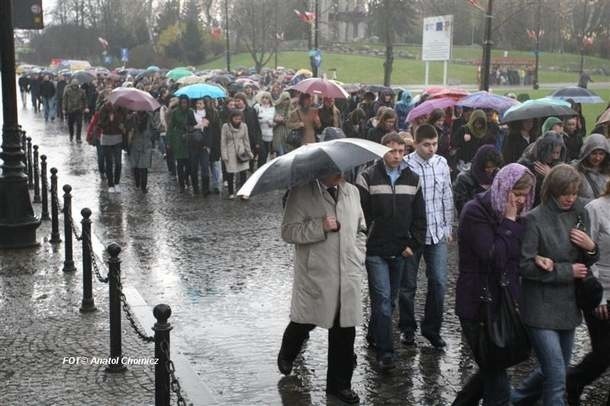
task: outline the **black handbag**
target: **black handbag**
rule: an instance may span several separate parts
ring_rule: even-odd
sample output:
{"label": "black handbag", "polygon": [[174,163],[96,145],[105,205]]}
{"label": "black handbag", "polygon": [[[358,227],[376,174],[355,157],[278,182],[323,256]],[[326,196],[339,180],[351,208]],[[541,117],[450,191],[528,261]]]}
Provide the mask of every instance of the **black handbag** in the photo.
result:
{"label": "black handbag", "polygon": [[603,297],[603,287],[597,278],[592,274],[591,270],[588,270],[587,275],[584,279],[576,280],[575,283],[575,293],[577,306],[582,310],[586,312],[591,312],[600,305]]}
{"label": "black handbag", "polygon": [[291,146],[295,148],[301,147],[304,134],[304,130],[301,128],[297,129],[292,129],[288,134],[286,139],[286,143]]}
{"label": "black handbag", "polygon": [[497,301],[495,305],[489,289],[489,272],[481,297],[484,320],[480,325],[479,337],[473,352],[475,360],[481,369],[504,369],[518,364],[528,359],[531,351],[531,346],[527,331],[521,319],[517,305],[509,288],[510,283],[505,273],[502,273]]}

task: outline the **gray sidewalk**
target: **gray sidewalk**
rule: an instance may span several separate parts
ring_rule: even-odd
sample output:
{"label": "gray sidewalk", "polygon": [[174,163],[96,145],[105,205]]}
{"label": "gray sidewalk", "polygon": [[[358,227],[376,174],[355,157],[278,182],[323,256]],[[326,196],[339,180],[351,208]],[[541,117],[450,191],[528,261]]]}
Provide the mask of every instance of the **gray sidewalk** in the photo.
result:
{"label": "gray sidewalk", "polygon": [[[126,372],[115,374],[106,373],[104,365],[94,364],[93,359],[105,359],[109,356],[108,286],[94,280],[94,297],[98,311],[84,314],[79,312],[82,295],[82,277],[80,244],[74,243],[74,253],[77,272],[68,275],[62,271],[63,259],[63,245],[54,246],[48,242],[50,222],[43,222],[37,233],[42,243],[37,247],[19,250],[0,250],[0,313],[4,315],[0,336],[0,378],[3,382],[3,388],[0,392],[0,405],[154,405],[154,365],[129,365]],[[123,316],[122,324],[123,356],[135,360],[150,359],[154,357],[154,344],[140,341]],[[70,365],[66,357],[87,357],[88,361]],[[143,326],[151,333],[150,326]]]}

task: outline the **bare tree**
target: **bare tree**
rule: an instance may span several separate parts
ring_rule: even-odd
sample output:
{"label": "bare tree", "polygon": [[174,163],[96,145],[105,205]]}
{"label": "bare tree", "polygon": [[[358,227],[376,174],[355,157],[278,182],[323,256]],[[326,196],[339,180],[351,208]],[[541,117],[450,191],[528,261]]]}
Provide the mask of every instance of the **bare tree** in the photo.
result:
{"label": "bare tree", "polygon": [[261,0],[256,2],[249,0],[240,0],[235,2],[233,10],[235,24],[238,35],[254,62],[256,71],[259,72],[270,60],[273,54],[275,39],[275,34],[273,28],[273,2],[269,0]]}

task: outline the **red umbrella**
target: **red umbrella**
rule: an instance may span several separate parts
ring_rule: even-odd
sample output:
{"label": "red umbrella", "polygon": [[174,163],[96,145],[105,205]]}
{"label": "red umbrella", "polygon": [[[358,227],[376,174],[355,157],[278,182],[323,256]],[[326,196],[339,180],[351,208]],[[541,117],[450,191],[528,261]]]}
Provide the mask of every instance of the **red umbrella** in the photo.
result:
{"label": "red umbrella", "polygon": [[410,111],[407,117],[407,122],[412,122],[416,119],[423,116],[430,114],[433,110],[438,109],[444,109],[455,105],[457,101],[455,99],[448,97],[445,98],[433,99],[425,101]]}
{"label": "red umbrella", "polygon": [[291,89],[296,90],[303,93],[307,93],[313,95],[320,95],[324,97],[336,99],[338,98],[343,99],[347,99],[349,96],[347,92],[340,86],[332,81],[320,78],[310,78],[301,81],[297,84],[291,87]]}
{"label": "red umbrella", "polygon": [[113,104],[134,111],[154,111],[160,107],[160,105],[155,98],[148,93],[134,88],[127,88],[121,87],[113,90],[107,99]]}
{"label": "red umbrella", "polygon": [[457,88],[448,88],[440,86],[433,86],[425,89],[423,93],[429,94],[429,99],[432,99],[448,97],[456,99],[460,99],[470,94],[469,92],[463,89]]}

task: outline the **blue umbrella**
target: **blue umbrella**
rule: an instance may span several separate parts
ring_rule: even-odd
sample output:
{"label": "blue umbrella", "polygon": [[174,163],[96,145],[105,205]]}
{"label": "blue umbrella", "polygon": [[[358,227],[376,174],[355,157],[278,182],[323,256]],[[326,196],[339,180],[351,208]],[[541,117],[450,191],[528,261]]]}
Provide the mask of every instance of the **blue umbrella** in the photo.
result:
{"label": "blue umbrella", "polygon": [[458,101],[457,105],[465,107],[469,107],[475,109],[481,108],[484,109],[492,109],[500,113],[502,113],[507,110],[512,106],[520,104],[518,101],[508,97],[491,94],[486,91],[480,91],[471,94]]}
{"label": "blue umbrella", "polygon": [[160,70],[161,69],[157,66],[153,65],[146,67],[146,71],[153,72],[159,72]]}
{"label": "blue umbrella", "polygon": [[520,104],[512,106],[504,112],[502,119],[503,123],[515,121],[553,116],[572,116],[578,114],[568,106],[558,103],[559,100],[551,101],[543,99],[538,99],[536,100],[528,100]]}
{"label": "blue umbrella", "polygon": [[593,92],[587,89],[576,86],[572,86],[563,88],[557,90],[550,95],[551,98],[566,100],[570,99],[577,103],[593,104],[604,103],[604,100],[599,96]]}
{"label": "blue umbrella", "polygon": [[204,97],[217,98],[223,98],[227,96],[224,90],[218,87],[207,84],[201,83],[199,84],[195,84],[183,87],[173,94],[177,96],[185,95],[192,99],[199,99]]}

